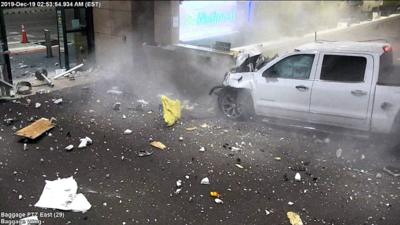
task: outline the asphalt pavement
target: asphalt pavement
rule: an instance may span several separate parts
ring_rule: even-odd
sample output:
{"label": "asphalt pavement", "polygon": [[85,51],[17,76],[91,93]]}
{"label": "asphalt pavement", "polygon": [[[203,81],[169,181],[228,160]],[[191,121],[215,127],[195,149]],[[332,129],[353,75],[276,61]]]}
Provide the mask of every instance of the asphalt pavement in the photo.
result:
{"label": "asphalt pavement", "polygon": [[[261,121],[236,122],[223,119],[212,113],[203,117],[194,116],[202,105],[185,109],[181,121],[172,127],[166,127],[159,114],[159,98],[157,88],[151,91],[153,97],[145,99],[149,104],[137,102],[144,97],[131,92],[133,89],[123,83],[112,83],[124,93],[120,95],[107,94],[106,90],[110,89],[109,81],[83,86],[79,86],[47,94],[40,94],[16,101],[0,103],[1,122],[0,129],[0,211],[3,219],[8,219],[6,213],[37,212],[43,224],[114,224],[263,224],[290,225],[287,212],[291,211],[299,214],[304,224],[341,224],[400,225],[399,179],[383,171],[383,166],[398,166],[400,161],[400,149],[380,139],[356,138],[343,132],[334,134],[311,130],[272,125]],[[53,210],[34,207],[42,192],[46,180],[52,180],[74,176],[79,186],[78,192],[84,194],[93,207],[85,213]],[[36,140],[27,142],[13,133],[31,123],[27,120],[42,118],[57,118],[56,127]],[[79,138],[90,137],[94,143],[86,148],[68,151],[64,149],[68,144],[79,145]],[[161,141],[168,147],[164,150],[159,150],[149,145],[151,140]],[[217,204],[210,195],[211,190],[220,192],[223,204]],[[183,181],[181,193],[175,193],[177,180]],[[139,158],[138,153],[144,150],[154,154]],[[210,185],[203,185],[199,182],[206,177],[210,179]],[[54,104],[52,99],[63,98],[63,104]],[[121,102],[120,110],[113,110],[115,102]],[[14,123],[6,124],[3,119],[14,118]],[[122,133],[127,129],[134,131],[129,136]],[[294,179],[297,172],[301,175],[300,182]],[[56,212],[62,212],[62,217],[54,218]],[[37,102],[41,103],[41,107],[35,108]],[[205,152],[199,151],[204,146]],[[23,149],[26,142],[27,150]]]}

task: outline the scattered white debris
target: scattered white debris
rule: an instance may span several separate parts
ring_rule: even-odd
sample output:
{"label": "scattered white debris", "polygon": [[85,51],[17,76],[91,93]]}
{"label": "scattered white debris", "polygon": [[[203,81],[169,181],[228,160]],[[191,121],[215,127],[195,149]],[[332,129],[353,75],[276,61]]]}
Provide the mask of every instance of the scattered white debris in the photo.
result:
{"label": "scattered white debris", "polygon": [[208,128],[210,126],[208,124],[204,123],[199,126],[203,128]]}
{"label": "scattered white debris", "polygon": [[63,102],[63,100],[64,99],[60,98],[53,101],[54,104],[59,104]]}
{"label": "scattered white debris", "polygon": [[245,168],[240,164],[235,164],[235,166],[241,169]]}
{"label": "scattered white debris", "polygon": [[35,103],[35,108],[40,108],[41,107],[41,103]]}
{"label": "scattered white debris", "polygon": [[376,178],[379,178],[377,179],[382,178],[382,174],[381,173],[377,173],[376,176]]}
{"label": "scattered white debris", "polygon": [[270,211],[266,209],[265,212],[265,213],[267,216],[271,214],[271,212]]}
{"label": "scattered white debris", "polygon": [[69,145],[66,147],[64,148],[68,151],[70,151],[75,147],[73,145]]}
{"label": "scattered white debris", "polygon": [[361,156],[361,160],[364,160],[365,159],[365,155],[363,153]]}
{"label": "scattered white debris", "polygon": [[301,181],[301,177],[300,173],[296,173],[295,176],[295,181]]}
{"label": "scattered white debris", "polygon": [[183,137],[181,135],[179,138],[179,141],[183,141]]}
{"label": "scattered white debris", "polygon": [[23,148],[24,151],[28,150],[28,148],[27,143],[24,143]]}
{"label": "scattered white debris", "polygon": [[176,183],[176,185],[178,188],[182,186],[182,180],[177,180]]}
{"label": "scattered white debris", "polygon": [[64,210],[71,210],[75,212],[85,212],[91,208],[91,205],[82,193],[77,194],[78,186],[76,182],[72,176],[68,178],[59,179],[52,181],[47,180],[44,188],[39,200],[35,205],[35,207],[44,208],[50,208]]}
{"label": "scattered white debris", "polygon": [[92,144],[93,142],[93,140],[91,138],[87,137],[84,138],[86,139],[88,144]]}
{"label": "scattered white debris", "polygon": [[105,206],[106,208],[107,204],[106,201],[105,203],[104,201],[103,206]]}
{"label": "scattered white debris", "polygon": [[127,118],[125,114],[123,114],[122,117],[124,119],[126,119]]}
{"label": "scattered white debris", "polygon": [[182,188],[177,188],[174,193],[175,194],[179,194],[182,190]]}
{"label": "scattered white debris", "polygon": [[288,204],[289,205],[291,206],[295,204],[293,202],[289,201]]}
{"label": "scattered white debris", "polygon": [[240,148],[232,146],[231,149],[231,151],[237,151],[242,150]]}
{"label": "scattered white debris", "polygon": [[80,143],[78,147],[79,148],[83,148],[87,147],[88,144],[92,144],[92,139],[88,137],[84,137],[86,138],[80,139]]}
{"label": "scattered white debris", "polygon": [[215,198],[214,202],[215,200],[215,203],[219,204],[223,204],[223,201],[221,199],[217,198]]}
{"label": "scattered white debris", "polygon": [[112,90],[107,90],[107,94],[120,95],[124,92],[114,89],[110,89]]}
{"label": "scattered white debris", "polygon": [[184,177],[188,180],[190,178],[189,175],[187,175]]}
{"label": "scattered white debris", "polygon": [[132,133],[132,130],[128,129],[127,128],[124,132],[125,135],[128,135]]}
{"label": "scattered white debris", "polygon": [[340,148],[338,149],[337,149],[336,153],[336,157],[339,158],[341,157],[342,153],[342,149]]}
{"label": "scattered white debris", "polygon": [[139,100],[137,100],[137,102],[142,104],[143,105],[147,105],[150,103],[142,99]]}
{"label": "scattered white debris", "polygon": [[23,196],[21,195],[19,195],[18,198],[20,200],[22,200]]}
{"label": "scattered white debris", "polygon": [[19,220],[19,224],[22,225],[32,225],[41,224],[38,218],[38,216],[31,216],[29,217],[23,218]]}
{"label": "scattered white debris", "polygon": [[209,179],[210,178],[206,177],[202,179],[201,182],[202,185],[209,185],[210,183]]}
{"label": "scattered white debris", "polygon": [[201,152],[205,152],[206,148],[205,150],[205,147],[202,147],[198,150]]}

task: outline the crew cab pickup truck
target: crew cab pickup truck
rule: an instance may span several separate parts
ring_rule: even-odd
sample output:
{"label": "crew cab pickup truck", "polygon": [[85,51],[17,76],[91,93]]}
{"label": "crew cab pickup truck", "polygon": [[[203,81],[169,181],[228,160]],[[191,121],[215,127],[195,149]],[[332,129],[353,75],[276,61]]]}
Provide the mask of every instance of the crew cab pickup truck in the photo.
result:
{"label": "crew cab pickup truck", "polygon": [[400,132],[400,68],[394,64],[392,48],[389,44],[377,42],[315,42],[300,46],[291,52],[275,58],[256,67],[252,66],[247,70],[233,70],[225,75],[224,81],[217,92],[219,106],[224,115],[233,119],[243,119],[253,114],[263,116],[281,118],[354,129],[372,132],[385,133]]}

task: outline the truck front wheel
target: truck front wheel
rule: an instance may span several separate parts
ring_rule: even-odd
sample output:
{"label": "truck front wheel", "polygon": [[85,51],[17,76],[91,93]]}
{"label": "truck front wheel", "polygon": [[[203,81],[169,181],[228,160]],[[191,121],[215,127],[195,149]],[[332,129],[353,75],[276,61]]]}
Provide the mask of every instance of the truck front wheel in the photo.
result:
{"label": "truck front wheel", "polygon": [[245,120],[250,119],[253,114],[254,114],[254,110],[252,98],[250,94],[246,91],[241,89],[225,88],[218,94],[218,103],[220,110],[224,115],[230,119],[239,120]]}

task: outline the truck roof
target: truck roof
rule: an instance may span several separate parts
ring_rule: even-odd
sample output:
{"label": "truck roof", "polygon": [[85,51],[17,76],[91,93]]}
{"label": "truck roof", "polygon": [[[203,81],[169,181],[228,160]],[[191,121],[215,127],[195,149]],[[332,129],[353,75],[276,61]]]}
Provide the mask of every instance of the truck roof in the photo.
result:
{"label": "truck roof", "polygon": [[322,52],[320,51],[331,52],[342,52],[357,53],[361,52],[366,53],[373,53],[382,54],[384,51],[384,46],[389,46],[389,44],[388,43],[380,42],[352,42],[348,41],[344,42],[322,42],[318,41],[316,42],[310,43],[299,46],[296,50],[301,51],[315,51]]}

